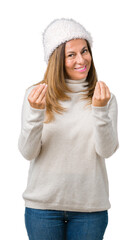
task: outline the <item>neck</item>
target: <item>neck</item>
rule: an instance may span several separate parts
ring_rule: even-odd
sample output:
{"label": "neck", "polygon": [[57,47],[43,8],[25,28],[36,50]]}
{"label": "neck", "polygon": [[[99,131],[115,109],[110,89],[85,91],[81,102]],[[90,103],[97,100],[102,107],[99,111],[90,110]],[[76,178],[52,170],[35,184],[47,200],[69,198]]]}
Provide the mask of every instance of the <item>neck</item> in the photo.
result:
{"label": "neck", "polygon": [[65,80],[66,84],[70,87],[68,88],[72,88],[71,89],[74,93],[79,92],[83,92],[81,91],[85,90],[86,85],[87,87],[88,81],[87,83],[86,78],[75,80],[70,79],[66,78]]}
{"label": "neck", "polygon": [[65,81],[68,83],[73,83],[71,84],[76,83],[81,83],[86,82],[86,78],[80,79],[75,80],[66,78]]}

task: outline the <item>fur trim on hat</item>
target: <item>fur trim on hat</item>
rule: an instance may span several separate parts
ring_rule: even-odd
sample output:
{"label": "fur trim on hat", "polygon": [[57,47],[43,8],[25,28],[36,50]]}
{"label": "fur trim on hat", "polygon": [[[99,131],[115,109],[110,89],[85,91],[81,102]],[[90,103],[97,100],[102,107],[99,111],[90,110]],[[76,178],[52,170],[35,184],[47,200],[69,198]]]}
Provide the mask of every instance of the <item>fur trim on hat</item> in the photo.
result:
{"label": "fur trim on hat", "polygon": [[80,38],[85,39],[89,42],[91,49],[92,47],[92,38],[89,32],[79,23],[72,19],[68,19],[63,18],[59,19],[56,19],[50,23],[44,31],[42,35],[43,35],[44,54],[44,59],[48,64],[48,61],[51,55],[56,48],[61,44],[70,40]]}

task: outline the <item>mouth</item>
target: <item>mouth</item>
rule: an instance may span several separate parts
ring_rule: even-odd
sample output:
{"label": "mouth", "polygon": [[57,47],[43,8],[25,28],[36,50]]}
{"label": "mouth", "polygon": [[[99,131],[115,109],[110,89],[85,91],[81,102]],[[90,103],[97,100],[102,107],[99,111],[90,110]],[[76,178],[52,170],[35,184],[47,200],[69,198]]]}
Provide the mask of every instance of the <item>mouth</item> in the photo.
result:
{"label": "mouth", "polygon": [[84,67],[76,68],[74,69],[77,71],[82,72],[86,71],[87,68],[86,65]]}

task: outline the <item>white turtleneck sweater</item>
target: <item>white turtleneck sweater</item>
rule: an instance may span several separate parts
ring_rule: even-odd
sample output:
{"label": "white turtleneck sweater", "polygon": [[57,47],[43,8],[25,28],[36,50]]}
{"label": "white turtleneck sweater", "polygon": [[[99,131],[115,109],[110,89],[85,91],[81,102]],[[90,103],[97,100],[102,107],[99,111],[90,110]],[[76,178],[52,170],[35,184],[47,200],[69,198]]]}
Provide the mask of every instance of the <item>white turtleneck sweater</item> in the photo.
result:
{"label": "white turtleneck sweater", "polygon": [[87,84],[84,79],[78,80],[74,80],[66,79],[66,82],[75,93],[67,93],[72,99],[68,101],[59,101],[63,107],[67,107],[68,110],[61,115],[55,113],[55,121],[47,124],[43,123],[44,119],[45,119],[46,109],[36,109],[31,107],[27,98],[34,86],[26,90],[23,103],[22,110],[21,132],[18,141],[18,148],[24,158],[30,161],[30,166],[28,176],[28,180],[26,188],[23,194],[23,198],[25,201],[25,206],[30,208],[60,210],[69,211],[92,212],[110,209],[108,180],[105,162],[105,158],[109,157],[118,149],[117,122],[117,104],[115,96],[111,93],[111,98],[106,106],[102,107],[95,107],[91,105],[85,108],[85,100],[80,100],[82,91]]}

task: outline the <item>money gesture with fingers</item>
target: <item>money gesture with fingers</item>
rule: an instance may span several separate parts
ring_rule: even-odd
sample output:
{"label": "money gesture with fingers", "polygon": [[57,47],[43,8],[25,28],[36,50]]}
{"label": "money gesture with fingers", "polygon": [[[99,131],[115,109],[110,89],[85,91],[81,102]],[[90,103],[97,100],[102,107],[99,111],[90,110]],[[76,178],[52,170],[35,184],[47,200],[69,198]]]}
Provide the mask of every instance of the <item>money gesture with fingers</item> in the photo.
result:
{"label": "money gesture with fingers", "polygon": [[36,86],[30,93],[28,97],[28,100],[31,106],[32,107],[38,109],[44,109],[46,105],[45,96],[47,88],[47,85],[45,84],[40,84]]}
{"label": "money gesture with fingers", "polygon": [[109,89],[104,82],[100,81],[99,80],[96,84],[96,85],[93,96],[92,101],[92,105],[98,107],[102,107],[107,105],[107,103],[109,100],[111,96]]}

